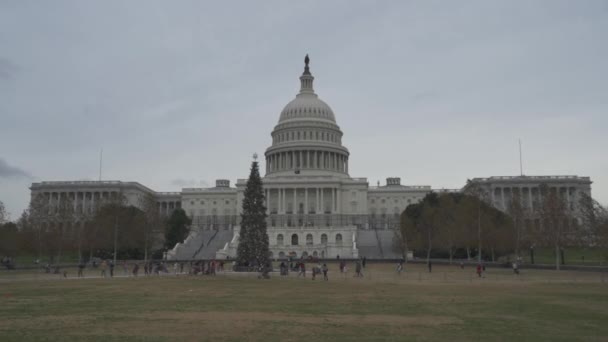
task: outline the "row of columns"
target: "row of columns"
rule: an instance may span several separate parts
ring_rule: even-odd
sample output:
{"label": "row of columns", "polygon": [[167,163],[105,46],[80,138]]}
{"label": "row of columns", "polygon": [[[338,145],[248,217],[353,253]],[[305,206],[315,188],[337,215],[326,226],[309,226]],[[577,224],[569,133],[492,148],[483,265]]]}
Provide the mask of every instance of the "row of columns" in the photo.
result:
{"label": "row of columns", "polygon": [[[121,195],[121,192],[115,191],[87,192],[80,192],[63,191],[59,192],[44,192],[44,195],[48,201],[48,207],[53,208],[58,206],[62,198],[66,198],[72,201],[74,212],[86,212],[88,207],[90,208],[89,212],[92,212],[96,205],[102,201],[116,198]],[[167,215],[171,214],[173,210],[181,207],[181,201],[161,201],[156,203],[159,211],[162,215]]]}
{"label": "row of columns", "polygon": [[348,173],[348,157],[345,155],[340,153],[324,151],[306,150],[293,150],[295,151],[280,152],[274,153],[269,155],[266,160],[266,169],[271,172],[295,169],[320,169],[333,170]]}
{"label": "row of columns", "polygon": [[[317,214],[323,214],[326,210],[325,205],[326,201],[325,196],[329,196],[330,202],[329,211],[333,214],[338,214],[342,211],[340,207],[341,199],[340,189],[336,188],[319,187],[313,188],[303,187],[305,188],[269,188],[265,189],[266,201],[266,205],[271,212],[276,208],[277,214],[286,214],[289,210],[288,203],[291,203],[291,212],[295,214],[299,212],[299,205],[302,201],[298,201],[298,194],[303,194],[303,213],[308,214],[312,211]],[[314,195],[314,201],[310,208],[311,200]],[[269,207],[275,203],[277,207]]]}
{"label": "row of columns", "polygon": [[87,207],[94,208],[96,201],[100,201],[118,197],[120,193],[115,191],[91,192],[77,192],[64,191],[60,192],[45,192],[44,195],[48,201],[48,206],[51,208],[58,206],[61,200],[66,198],[72,201],[72,204],[75,212],[77,212],[79,205],[83,212]]}
{"label": "row of columns", "polygon": [[[496,203],[497,198],[496,197],[498,191],[500,198],[500,203],[503,210],[507,210],[507,203],[505,199],[505,193],[508,192],[511,194],[511,201],[515,193],[519,194],[522,206],[527,206],[532,212],[534,209],[534,197],[539,201],[541,195],[539,187],[496,187],[492,189],[491,193],[492,199],[492,203]],[[576,197],[576,189],[572,187],[558,187],[556,191],[559,190],[559,193],[565,193],[565,198],[569,206],[571,202],[571,189],[572,191],[572,197]],[[527,189],[527,195],[524,194],[524,189]],[[533,188],[535,191],[535,196],[533,196]],[[527,197],[527,201],[526,203],[524,195]]]}

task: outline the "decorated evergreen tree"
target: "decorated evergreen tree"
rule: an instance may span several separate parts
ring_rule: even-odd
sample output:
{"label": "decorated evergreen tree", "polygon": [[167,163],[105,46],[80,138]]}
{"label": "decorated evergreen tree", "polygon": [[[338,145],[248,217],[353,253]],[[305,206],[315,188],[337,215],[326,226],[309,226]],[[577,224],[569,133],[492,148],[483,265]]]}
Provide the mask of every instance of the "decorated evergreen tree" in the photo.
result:
{"label": "decorated evergreen tree", "polygon": [[[253,261],[257,265],[265,265],[269,263],[269,240],[267,232],[266,217],[266,208],[264,204],[264,194],[261,177],[259,173],[258,162],[254,160],[251,167],[250,175],[245,188],[243,203],[243,211],[241,215],[241,224],[239,242],[237,249],[237,262],[241,265],[250,265]],[[253,159],[258,159],[255,155]]]}

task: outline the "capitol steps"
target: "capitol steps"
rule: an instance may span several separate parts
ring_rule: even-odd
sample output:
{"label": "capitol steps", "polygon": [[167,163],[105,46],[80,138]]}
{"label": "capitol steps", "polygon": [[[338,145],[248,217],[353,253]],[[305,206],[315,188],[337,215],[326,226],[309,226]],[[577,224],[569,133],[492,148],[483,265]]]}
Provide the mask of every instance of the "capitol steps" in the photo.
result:
{"label": "capitol steps", "polygon": [[359,251],[359,256],[369,259],[398,259],[402,257],[401,255],[393,250],[393,244],[394,230],[388,229],[383,230],[365,229],[361,229],[357,231],[357,247]]}
{"label": "capitol steps", "polygon": [[176,245],[168,254],[168,258],[172,260],[210,259],[215,258],[215,253],[231,240],[233,234],[232,230],[204,230],[202,231],[193,231],[184,242]]}

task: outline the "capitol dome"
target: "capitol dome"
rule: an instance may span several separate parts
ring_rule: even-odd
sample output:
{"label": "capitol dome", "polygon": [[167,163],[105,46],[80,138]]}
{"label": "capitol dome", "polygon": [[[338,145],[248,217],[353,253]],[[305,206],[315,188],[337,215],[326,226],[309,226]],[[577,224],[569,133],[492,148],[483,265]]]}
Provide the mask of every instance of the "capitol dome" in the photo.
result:
{"label": "capitol dome", "polygon": [[296,98],[287,104],[282,111],[280,116],[279,123],[285,122],[289,120],[307,120],[311,119],[318,120],[327,120],[334,123],[336,122],[334,114],[331,108],[315,94],[299,93]]}
{"label": "capitol dome", "polygon": [[272,144],[266,151],[266,176],[305,175],[334,175],[347,176],[349,152],[342,144],[342,132],[337,124],[333,110],[315,94],[313,87],[314,78],[310,72],[309,65],[310,60],[307,54],[305,58],[305,66],[303,74],[299,77],[301,85],[300,91],[293,100],[286,105],[281,112],[279,120],[271,134],[273,139]]}

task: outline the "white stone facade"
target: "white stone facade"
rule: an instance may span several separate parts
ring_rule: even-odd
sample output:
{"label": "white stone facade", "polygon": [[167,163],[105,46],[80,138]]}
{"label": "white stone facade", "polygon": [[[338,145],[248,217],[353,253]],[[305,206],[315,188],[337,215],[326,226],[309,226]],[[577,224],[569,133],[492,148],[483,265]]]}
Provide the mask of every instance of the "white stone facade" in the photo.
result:
{"label": "white stone facade", "polygon": [[[400,213],[410,204],[418,202],[433,189],[427,185],[405,186],[398,177],[387,178],[386,185],[370,186],[366,178],[355,178],[350,176],[349,162],[350,152],[342,143],[343,133],[338,125],[333,110],[315,94],[313,87],[314,78],[310,72],[307,58],[304,72],[300,77],[300,92],[281,111],[279,121],[271,133],[271,145],[266,150],[263,182],[268,212],[268,232],[271,251],[274,257],[293,255],[297,257],[306,256],[355,258],[359,256],[359,246],[366,250],[367,256],[386,257],[391,235],[384,232],[398,226]],[[159,210],[167,216],[176,208],[183,208],[193,221],[193,232],[233,230],[232,239],[226,240],[224,247],[217,250],[216,258],[235,257],[238,242],[239,224],[246,179],[238,179],[234,188],[228,180],[218,180],[213,188],[183,188],[181,192],[158,193],[136,182],[105,181],[95,182],[45,182],[31,184],[32,198],[38,194],[44,194],[51,204],[60,196],[72,196],[79,208],[91,208],[94,203],[114,193],[120,193],[126,197],[129,204],[139,206],[141,197],[147,193],[156,196]],[[472,180],[486,189],[493,204],[504,211],[514,188],[533,206],[539,183],[548,182],[564,190],[570,201],[574,201],[580,192],[590,193],[590,181],[588,177],[565,176],[543,177],[526,177],[502,177],[476,178]],[[198,246],[182,246],[186,251],[198,250]],[[188,239],[201,244],[203,234],[197,239]],[[373,254],[377,244],[380,254]],[[369,234],[367,230],[376,230],[375,234]]]}

